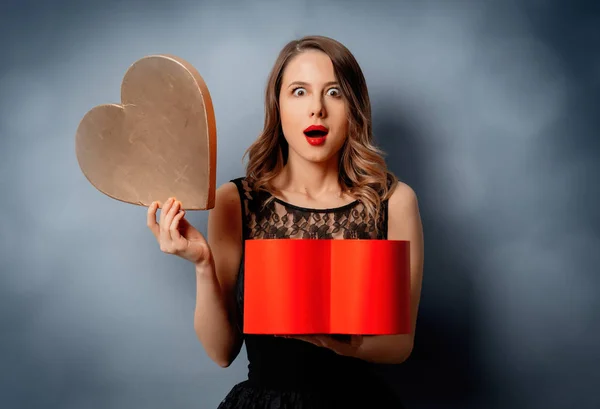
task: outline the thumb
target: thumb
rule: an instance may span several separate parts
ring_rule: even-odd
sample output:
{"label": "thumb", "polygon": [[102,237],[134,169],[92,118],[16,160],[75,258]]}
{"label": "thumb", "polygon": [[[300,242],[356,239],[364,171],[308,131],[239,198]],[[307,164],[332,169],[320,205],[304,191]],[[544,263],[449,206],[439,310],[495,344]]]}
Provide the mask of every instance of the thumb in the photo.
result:
{"label": "thumb", "polygon": [[350,345],[353,347],[357,347],[361,345],[363,340],[362,336],[358,335],[352,335],[350,341]]}

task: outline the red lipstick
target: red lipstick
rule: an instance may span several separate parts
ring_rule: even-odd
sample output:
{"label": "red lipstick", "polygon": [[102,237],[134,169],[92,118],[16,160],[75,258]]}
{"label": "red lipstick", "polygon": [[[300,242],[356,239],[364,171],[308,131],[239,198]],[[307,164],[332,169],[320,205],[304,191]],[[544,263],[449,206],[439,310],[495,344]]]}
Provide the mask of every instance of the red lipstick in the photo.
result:
{"label": "red lipstick", "polygon": [[323,144],[325,140],[328,133],[328,129],[321,125],[312,125],[307,128],[304,131],[307,140],[311,145],[315,146]]}

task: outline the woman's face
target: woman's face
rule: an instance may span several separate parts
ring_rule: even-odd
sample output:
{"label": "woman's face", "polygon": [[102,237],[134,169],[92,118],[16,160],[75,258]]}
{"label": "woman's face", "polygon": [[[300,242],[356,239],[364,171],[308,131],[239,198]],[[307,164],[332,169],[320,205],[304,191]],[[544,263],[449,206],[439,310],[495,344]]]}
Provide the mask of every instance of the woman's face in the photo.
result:
{"label": "woman's face", "polygon": [[[325,162],[331,160],[337,160],[337,155],[346,140],[348,127],[347,110],[347,100],[342,94],[335,76],[332,62],[324,52],[310,50],[302,53],[294,57],[288,64],[283,74],[281,88],[279,97],[282,128],[285,138],[289,145],[289,157],[297,156],[312,162]],[[311,126],[315,129],[312,133]]]}

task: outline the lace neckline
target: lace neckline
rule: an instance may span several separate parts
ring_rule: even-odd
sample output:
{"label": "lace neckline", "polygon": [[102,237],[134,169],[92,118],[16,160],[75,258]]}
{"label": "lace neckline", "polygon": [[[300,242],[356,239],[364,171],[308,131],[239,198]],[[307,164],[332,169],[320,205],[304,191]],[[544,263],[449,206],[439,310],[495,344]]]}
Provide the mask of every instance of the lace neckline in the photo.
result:
{"label": "lace neckline", "polygon": [[346,210],[353,207],[359,203],[358,199],[341,206],[330,208],[311,208],[299,206],[285,201],[271,194],[274,201],[286,207],[299,211],[316,213],[320,213],[337,212]]}

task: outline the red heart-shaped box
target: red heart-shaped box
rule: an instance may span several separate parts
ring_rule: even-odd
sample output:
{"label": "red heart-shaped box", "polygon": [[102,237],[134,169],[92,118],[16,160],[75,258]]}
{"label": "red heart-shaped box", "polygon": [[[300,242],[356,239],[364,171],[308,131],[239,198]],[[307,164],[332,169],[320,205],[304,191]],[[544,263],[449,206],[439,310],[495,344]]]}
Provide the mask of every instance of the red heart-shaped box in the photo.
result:
{"label": "red heart-shaped box", "polygon": [[244,334],[338,334],[375,335],[411,333],[410,298],[410,242],[397,240],[281,239],[258,239],[245,241],[244,304]]}

